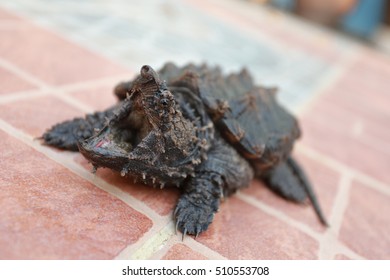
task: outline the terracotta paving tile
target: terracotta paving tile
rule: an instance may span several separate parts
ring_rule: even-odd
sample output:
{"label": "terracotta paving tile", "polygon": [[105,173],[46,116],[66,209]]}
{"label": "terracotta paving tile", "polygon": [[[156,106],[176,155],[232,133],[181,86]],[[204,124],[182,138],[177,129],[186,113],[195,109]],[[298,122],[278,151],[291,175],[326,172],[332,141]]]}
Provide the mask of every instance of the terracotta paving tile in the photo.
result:
{"label": "terracotta paving tile", "polygon": [[[303,205],[288,201],[282,198],[271,191],[259,180],[254,180],[248,189],[243,190],[243,193],[255,197],[260,202],[262,202],[278,210],[283,212],[296,220],[307,224],[314,229],[323,232],[326,228],[318,220],[311,204]],[[300,154],[295,154],[295,157],[299,162],[306,172],[311,181],[319,202],[326,217],[329,218],[330,213],[334,202],[335,196],[338,190],[340,175],[336,172]]]}
{"label": "terracotta paving tile", "polygon": [[4,94],[8,94],[20,91],[28,90],[38,88],[7,70],[0,67],[0,85],[1,83],[0,91],[0,95]]}
{"label": "terracotta paving tile", "polygon": [[390,60],[385,60],[380,62],[369,57],[362,55],[350,68],[338,82],[315,102],[307,113],[302,119],[302,125],[304,133],[303,143],[316,149],[323,153],[375,178],[388,183],[390,182],[390,173],[386,170],[390,163],[390,150],[388,144],[390,140],[390,132],[387,128],[390,121],[390,100],[388,96],[388,77],[390,73]]}
{"label": "terracotta paving tile", "polygon": [[334,158],[353,168],[384,182],[389,183],[390,181],[390,175],[387,168],[390,164],[390,159],[388,155],[382,152],[374,150],[371,146],[359,142],[352,138],[335,132],[329,127],[325,127],[315,123],[310,124],[306,122],[304,125],[310,133],[304,142],[307,145],[313,147],[326,155]]}
{"label": "terracotta paving tile", "polygon": [[[337,107],[343,107],[349,112],[360,112],[367,116],[371,119],[376,116],[377,117],[383,114],[388,116],[388,111],[386,109],[389,102],[387,96],[386,80],[377,80],[377,77],[371,75],[373,73],[363,73],[365,72],[362,68],[354,67],[348,72],[333,86],[331,93],[328,92],[321,97]],[[371,77],[367,78],[369,74]]]}
{"label": "terracotta paving tile", "polygon": [[95,110],[104,110],[118,102],[118,100],[114,94],[114,90],[115,86],[121,82],[128,81],[134,78],[135,74],[132,70],[128,70],[128,79],[119,79],[110,85],[92,86],[90,88],[81,90],[73,91],[69,92],[68,94],[73,97],[85,104],[89,106]]}
{"label": "terracotta paving tile", "polygon": [[[390,183],[390,173],[386,171],[390,165],[390,154],[386,141],[367,134],[366,128],[374,130],[374,126],[370,128],[369,120],[363,117],[355,117],[351,114],[336,106],[332,106],[331,103],[323,102],[320,99],[316,104],[312,106],[310,113],[304,116],[301,123],[302,128],[305,133],[302,142],[326,155],[334,158],[353,168],[358,170],[384,182]],[[384,125],[373,124],[377,127],[375,130],[379,132],[386,129]]]}
{"label": "terracotta paving tile", "polygon": [[174,244],[168,251],[162,258],[162,259],[167,260],[206,260],[207,258],[201,254],[192,250],[192,249],[187,246],[183,244]]}
{"label": "terracotta paving tile", "polygon": [[95,110],[100,111],[104,110],[113,105],[118,101],[113,93],[113,89],[115,84],[108,86],[109,85],[104,86],[92,87],[92,88],[76,91],[69,93],[69,95],[75,98],[85,104],[89,106]]}
{"label": "terracotta paving tile", "polygon": [[0,206],[4,215],[0,215],[0,259],[109,259],[114,257],[128,245],[137,241],[152,225],[151,220],[128,206],[124,203],[101,190],[49,159],[1,131],[0,138],[2,147],[1,162],[7,162],[7,169],[0,169]]}
{"label": "terracotta paving tile", "polygon": [[15,127],[24,131],[34,137],[38,137],[49,128],[56,123],[85,115],[82,112],[74,108],[62,101],[52,96],[46,96],[38,98],[8,103],[0,106],[0,117],[8,122]]}
{"label": "terracotta paving tile", "polygon": [[22,20],[19,17],[5,10],[0,8],[0,20]]}
{"label": "terracotta paving tile", "polygon": [[337,108],[343,108],[346,112],[359,117],[371,124],[376,124],[383,125],[387,124],[390,117],[390,113],[388,109],[390,101],[388,97],[388,77],[390,74],[390,61],[386,64],[387,68],[382,69],[368,63],[364,57],[354,63],[344,75],[341,80],[337,82],[332,90],[323,96],[323,100],[327,101]]}
{"label": "terracotta paving tile", "polygon": [[[179,196],[179,190],[175,187],[167,187],[163,189],[155,188],[148,186],[140,184],[134,184],[130,179],[120,176],[120,174],[104,168],[100,168],[96,173],[96,176],[98,176],[107,182],[118,187],[144,203],[153,210],[160,215],[165,216],[170,214],[176,205],[177,200]],[[75,156],[75,161],[85,167],[86,169],[91,170],[91,166],[83,156],[79,154]]]}
{"label": "terracotta paving tile", "polygon": [[96,79],[109,76],[126,73],[126,69],[104,58],[70,42],[50,32],[26,22],[24,28],[11,29],[6,28],[0,29],[0,37],[8,40],[0,40],[0,56],[25,71],[33,75],[39,79],[51,85],[60,85],[70,83],[80,82],[91,79]]}
{"label": "terracotta paving tile", "polygon": [[348,205],[340,232],[340,240],[357,253],[369,259],[390,259],[390,208],[390,197],[382,194],[372,189],[365,187],[362,183],[354,182],[352,187]]}
{"label": "terracotta paving tile", "polygon": [[224,256],[230,259],[317,259],[318,244],[315,240],[303,233],[251,206],[235,197],[232,197],[222,204],[220,211],[216,214],[214,221],[207,231],[201,234],[197,240],[212,249]]}
{"label": "terracotta paving tile", "polygon": [[[363,106],[354,102],[340,100],[340,96],[344,95],[345,90],[342,88],[337,91],[339,97],[334,94],[325,95],[321,102],[314,104],[312,110],[316,111],[316,116],[310,119],[316,122],[319,126],[323,126],[330,122],[329,126],[338,133],[342,133],[351,138],[353,138],[357,141],[370,145],[377,149],[387,151],[378,143],[386,141],[390,141],[390,131],[384,129],[390,121],[390,114],[383,108],[370,108],[370,106]],[[386,105],[386,100],[380,101],[377,99],[375,100],[380,102],[380,106]],[[370,104],[374,103],[367,100],[368,101],[363,101]],[[338,121],[332,125],[332,121]],[[378,107],[374,105],[373,107]]]}

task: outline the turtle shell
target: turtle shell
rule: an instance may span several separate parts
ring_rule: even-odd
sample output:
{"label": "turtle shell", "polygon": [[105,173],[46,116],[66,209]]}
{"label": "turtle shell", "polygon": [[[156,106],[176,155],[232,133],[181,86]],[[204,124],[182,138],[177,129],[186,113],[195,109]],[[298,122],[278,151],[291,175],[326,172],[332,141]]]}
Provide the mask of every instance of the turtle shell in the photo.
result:
{"label": "turtle shell", "polygon": [[293,143],[300,135],[300,130],[296,119],[276,101],[277,88],[268,88],[254,85],[253,80],[245,68],[239,73],[232,74],[225,76],[219,68],[210,68],[205,65],[197,66],[190,64],[180,69],[172,64],[166,64],[160,71],[160,75],[166,80],[171,87],[183,87],[198,93],[215,125],[226,140],[239,151],[241,155],[251,163],[258,175],[265,173],[287,158],[292,151]]}

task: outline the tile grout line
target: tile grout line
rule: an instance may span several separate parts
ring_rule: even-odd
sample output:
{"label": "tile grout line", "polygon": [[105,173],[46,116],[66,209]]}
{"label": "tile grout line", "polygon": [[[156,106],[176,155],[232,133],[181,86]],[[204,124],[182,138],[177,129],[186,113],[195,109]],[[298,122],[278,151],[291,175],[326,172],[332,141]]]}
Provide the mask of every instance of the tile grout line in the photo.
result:
{"label": "tile grout line", "polygon": [[370,188],[387,195],[390,196],[390,190],[389,185],[384,184],[384,183],[379,181],[374,178],[367,175],[366,174],[355,171],[355,179],[360,182],[365,184],[363,185],[366,186],[370,187]]}
{"label": "tile grout line", "polygon": [[295,220],[284,213],[253,198],[252,197],[242,193],[237,193],[236,196],[243,201],[261,210],[267,214],[272,216],[296,229],[297,229],[313,238],[318,241],[320,240],[321,234],[316,232],[313,230],[308,226]]}
{"label": "tile grout line", "polygon": [[32,83],[34,85],[38,86],[39,88],[46,89],[49,87],[48,85],[39,79],[9,62],[0,57],[0,66],[10,71],[14,74],[28,82]]}
{"label": "tile grout line", "polygon": [[[54,96],[58,99],[59,99],[72,106],[80,110],[85,113],[90,113],[96,111],[93,107],[90,106],[85,104],[84,102],[80,101],[73,97],[69,95],[65,94],[55,94]],[[108,107],[111,105],[107,106]]]}
{"label": "tile grout line", "polygon": [[172,236],[164,245],[161,249],[155,251],[148,259],[151,260],[161,260],[168,252],[171,248],[177,244],[175,241],[175,238]]}
{"label": "tile grout line", "polygon": [[334,255],[338,252],[336,247],[334,249],[333,245],[338,243],[338,239],[340,230],[343,220],[344,214],[348,205],[350,191],[353,174],[349,172],[344,172],[339,180],[339,187],[333,204],[332,211],[329,218],[329,223],[330,225],[321,237],[320,242],[319,254],[318,255],[319,259],[333,259]]}
{"label": "tile grout line", "polygon": [[361,260],[365,260],[366,258],[362,256],[355,252],[351,249],[337,241],[336,243],[337,249],[337,253],[343,254],[352,259]]}
{"label": "tile grout line", "polygon": [[4,94],[0,97],[0,104],[4,104],[11,103],[23,100],[28,100],[46,96],[50,95],[50,91],[48,87],[44,89],[32,90],[17,92],[16,93]]}
{"label": "tile grout line", "polygon": [[138,260],[151,259],[152,255],[166,245],[174,233],[173,229],[173,222],[169,221],[158,231],[149,236],[142,244],[137,246],[138,241],[136,244],[130,245],[124,249],[121,253],[116,256],[115,259],[129,259]]}
{"label": "tile grout line", "polygon": [[115,259],[153,259],[153,257],[163,257],[168,250],[175,244],[182,244],[186,245],[193,250],[197,252],[210,259],[227,259],[221,255],[217,252],[193,239],[193,238],[188,236],[184,238],[184,241],[181,240],[182,236],[181,233],[176,233],[174,227],[174,222],[170,219],[162,229],[155,233],[143,242],[142,246],[138,246],[135,244],[130,245],[123,250]]}
{"label": "tile grout line", "polygon": [[354,179],[358,181],[363,182],[365,187],[368,187],[377,191],[383,194],[390,196],[390,189],[388,185],[370,176],[352,168],[340,162],[335,159],[323,154],[320,152],[307,146],[299,145],[297,147],[297,151],[308,157],[313,160],[326,166],[333,170],[339,171],[346,173],[351,173],[354,175]]}
{"label": "tile grout line", "polygon": [[[70,95],[71,92],[79,91],[85,89],[92,89],[97,86],[108,86],[108,84],[116,84],[124,78],[124,75],[118,75],[120,76],[111,77],[107,79],[102,82],[100,78],[98,81],[98,85],[95,80],[83,82],[79,84],[73,85],[69,85],[62,87],[53,88],[52,92],[52,96],[53,96],[61,100],[75,108],[76,108],[86,113],[96,112],[96,109],[86,104],[86,102],[80,101],[76,98]],[[108,104],[107,107],[108,108],[115,104]],[[111,94],[114,95],[113,90],[112,90]],[[114,88],[114,85],[111,87]]]}
{"label": "tile grout line", "polygon": [[337,235],[338,238],[340,232],[345,212],[348,206],[349,201],[350,197],[350,191],[352,187],[352,182],[354,174],[349,172],[343,174],[340,180],[339,185],[339,191],[336,197],[335,201],[334,206],[331,213],[330,219],[332,223],[332,228]]}
{"label": "tile grout line", "polygon": [[[155,250],[150,254],[149,255],[148,259],[151,260],[159,260],[166,255],[166,254],[172,246],[176,244],[175,241],[175,236],[173,233],[167,241],[162,244],[161,245],[157,250]],[[170,225],[167,224],[166,227],[172,227],[174,226],[172,220],[169,223]]]}
{"label": "tile grout line", "polygon": [[63,85],[59,85],[55,86],[52,87],[53,91],[59,91],[67,93],[86,89],[90,89],[96,87],[103,86],[112,85],[112,90],[116,84],[124,80],[129,80],[135,77],[135,75],[134,71],[130,70],[129,69],[129,74],[122,74],[109,76],[98,78],[91,79],[77,82],[69,83]]}
{"label": "tile grout line", "polygon": [[225,257],[216,251],[210,248],[203,244],[192,238],[189,238],[189,240],[187,244],[184,245],[189,245],[190,248],[195,251],[201,254],[209,259],[216,260],[225,260],[229,259]]}
{"label": "tile grout line", "polygon": [[93,79],[81,82],[72,83],[58,86],[46,86],[42,89],[35,89],[0,95],[0,104],[4,104],[9,102],[13,102],[26,99],[31,99],[36,98],[47,95],[66,95],[72,92],[91,89],[95,87],[105,86],[112,85],[113,89],[115,84],[122,80],[129,80],[134,76],[132,75],[127,76],[122,75],[109,76],[111,77]]}
{"label": "tile grout line", "polygon": [[159,246],[163,246],[170,238],[169,233],[166,229],[171,222],[168,216],[161,218],[159,222],[155,223],[151,229],[140,239],[136,243],[127,245],[119,254],[113,258],[116,260],[120,260],[143,259],[148,259],[154,252],[154,251],[159,249]]}

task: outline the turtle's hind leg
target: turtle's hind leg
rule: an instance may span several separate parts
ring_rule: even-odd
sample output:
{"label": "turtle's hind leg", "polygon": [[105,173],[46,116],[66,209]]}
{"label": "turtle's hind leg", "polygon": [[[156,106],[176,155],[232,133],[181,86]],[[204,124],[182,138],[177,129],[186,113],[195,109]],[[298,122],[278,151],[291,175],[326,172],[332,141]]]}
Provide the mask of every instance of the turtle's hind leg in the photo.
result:
{"label": "turtle's hind leg", "polygon": [[327,226],[328,224],[319,204],[315,194],[311,185],[304,172],[297,162],[290,156],[285,162],[280,163],[277,167],[270,171],[267,175],[262,178],[270,189],[277,193],[286,199],[301,203],[305,201],[307,197],[308,197],[321,223]]}

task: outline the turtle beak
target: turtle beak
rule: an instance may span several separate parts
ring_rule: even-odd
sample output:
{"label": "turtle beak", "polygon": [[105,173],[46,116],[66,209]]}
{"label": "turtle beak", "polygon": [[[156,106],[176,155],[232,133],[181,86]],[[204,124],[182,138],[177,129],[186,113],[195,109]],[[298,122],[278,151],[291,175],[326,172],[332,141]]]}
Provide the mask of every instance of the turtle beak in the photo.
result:
{"label": "turtle beak", "polygon": [[78,142],[78,148],[82,155],[96,167],[105,167],[119,171],[121,171],[122,167],[128,160],[128,154],[131,149],[131,144],[120,143],[112,137],[111,130],[110,126],[107,125],[96,135],[84,140]]}

